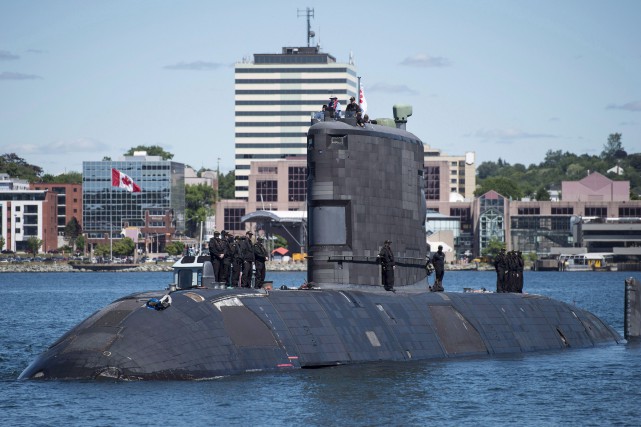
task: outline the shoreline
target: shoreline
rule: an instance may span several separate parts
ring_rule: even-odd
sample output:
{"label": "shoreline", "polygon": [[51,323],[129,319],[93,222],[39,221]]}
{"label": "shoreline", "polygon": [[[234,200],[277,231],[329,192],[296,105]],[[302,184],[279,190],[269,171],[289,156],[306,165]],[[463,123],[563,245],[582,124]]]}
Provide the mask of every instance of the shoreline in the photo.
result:
{"label": "shoreline", "polygon": [[[94,269],[75,268],[70,264],[65,262],[59,263],[44,263],[27,262],[23,263],[0,263],[0,274],[5,273],[37,273],[41,272],[46,273],[65,272],[98,272],[102,273],[107,272],[113,273],[136,272],[173,272],[172,263],[144,263],[132,268],[112,269],[112,268],[103,270],[92,268]],[[286,271],[298,272],[307,270],[307,266],[306,262],[296,262],[284,263],[271,261],[266,263],[266,267],[267,271],[288,272]],[[109,265],[114,267],[114,264]]]}
{"label": "shoreline", "polygon": [[[132,268],[113,269],[113,268],[103,270],[92,268],[94,269],[75,268],[70,264],[65,262],[59,263],[44,263],[27,262],[23,263],[0,263],[0,274],[5,273],[33,273],[44,272],[48,273],[55,272],[108,272],[112,273],[135,272],[173,272],[172,263],[144,263]],[[307,271],[307,262],[289,262],[285,263],[269,261],[266,264],[266,270],[277,272],[298,272]],[[470,270],[485,271],[492,271],[495,269],[489,265],[479,265],[478,267],[472,264],[447,264],[445,270],[448,271],[466,271]]]}

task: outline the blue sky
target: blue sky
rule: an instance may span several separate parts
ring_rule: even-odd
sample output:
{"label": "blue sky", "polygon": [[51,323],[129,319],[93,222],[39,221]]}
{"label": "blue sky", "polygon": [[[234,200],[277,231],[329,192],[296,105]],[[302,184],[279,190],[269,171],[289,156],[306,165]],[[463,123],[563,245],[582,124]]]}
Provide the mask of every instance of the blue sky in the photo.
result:
{"label": "blue sky", "polygon": [[278,53],[283,46],[306,46],[306,20],[297,13],[308,7],[314,8],[312,27],[323,50],[345,63],[352,52],[364,88],[371,117],[391,117],[393,103],[408,103],[414,110],[406,128],[431,146],[456,156],[474,150],[478,162],[502,160],[528,165],[541,162],[549,149],[599,155],[610,133],[619,132],[627,152],[641,151],[641,1],[549,0],[529,1],[469,0],[392,2],[373,0],[365,2],[271,1],[222,2],[189,0],[175,1],[151,0],[73,1],[0,0],[0,153],[13,153],[53,174],[82,170],[82,160],[117,159],[133,145],[159,145],[175,155],[174,160],[196,167],[234,169],[234,63],[255,53]]}

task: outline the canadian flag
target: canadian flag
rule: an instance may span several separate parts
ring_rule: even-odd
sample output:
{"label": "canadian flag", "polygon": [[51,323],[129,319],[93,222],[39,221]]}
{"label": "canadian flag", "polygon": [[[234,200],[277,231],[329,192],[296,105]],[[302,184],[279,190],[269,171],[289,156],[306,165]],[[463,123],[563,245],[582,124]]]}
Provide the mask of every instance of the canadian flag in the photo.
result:
{"label": "canadian flag", "polygon": [[367,102],[365,98],[363,86],[360,86],[359,101],[359,103],[363,113],[363,115],[367,113]]}
{"label": "canadian flag", "polygon": [[127,191],[136,193],[141,192],[141,188],[127,175],[112,167],[112,186],[126,189]]}

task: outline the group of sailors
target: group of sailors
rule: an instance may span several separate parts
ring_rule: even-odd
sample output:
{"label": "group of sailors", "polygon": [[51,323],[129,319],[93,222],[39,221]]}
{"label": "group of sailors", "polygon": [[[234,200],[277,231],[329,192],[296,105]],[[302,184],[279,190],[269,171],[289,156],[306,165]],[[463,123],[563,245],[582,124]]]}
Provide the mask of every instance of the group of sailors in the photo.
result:
{"label": "group of sailors", "polygon": [[323,114],[328,113],[331,118],[351,117],[356,118],[357,125],[363,127],[366,123],[370,123],[369,116],[364,112],[362,107],[356,101],[354,96],[350,97],[350,100],[346,107],[344,114],[343,113],[341,104],[336,96],[332,96],[327,104],[322,105],[322,111],[318,113],[315,113],[315,118],[319,120],[323,120]]}
{"label": "group of sailors", "polygon": [[220,232],[216,231],[209,241],[209,251],[214,272],[216,282],[223,283],[230,287],[238,287],[251,288],[253,275],[255,270],[254,287],[262,289],[266,271],[265,264],[269,254],[263,244],[263,238],[259,236],[253,242],[253,234],[250,230],[243,236],[234,236],[224,230]]}
{"label": "group of sailors", "polygon": [[521,251],[510,251],[506,253],[505,249],[503,247],[494,259],[494,264],[497,275],[497,292],[500,293],[511,292],[522,293],[523,289],[523,278],[524,262]]}

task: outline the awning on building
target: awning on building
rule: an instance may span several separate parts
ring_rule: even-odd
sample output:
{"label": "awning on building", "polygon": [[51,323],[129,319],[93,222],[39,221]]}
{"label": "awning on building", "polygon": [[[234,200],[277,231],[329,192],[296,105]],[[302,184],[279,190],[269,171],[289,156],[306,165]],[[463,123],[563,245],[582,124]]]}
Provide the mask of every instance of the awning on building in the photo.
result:
{"label": "awning on building", "polygon": [[241,217],[241,223],[250,222],[269,221],[285,223],[301,223],[306,221],[307,211],[274,211],[258,210]]}

